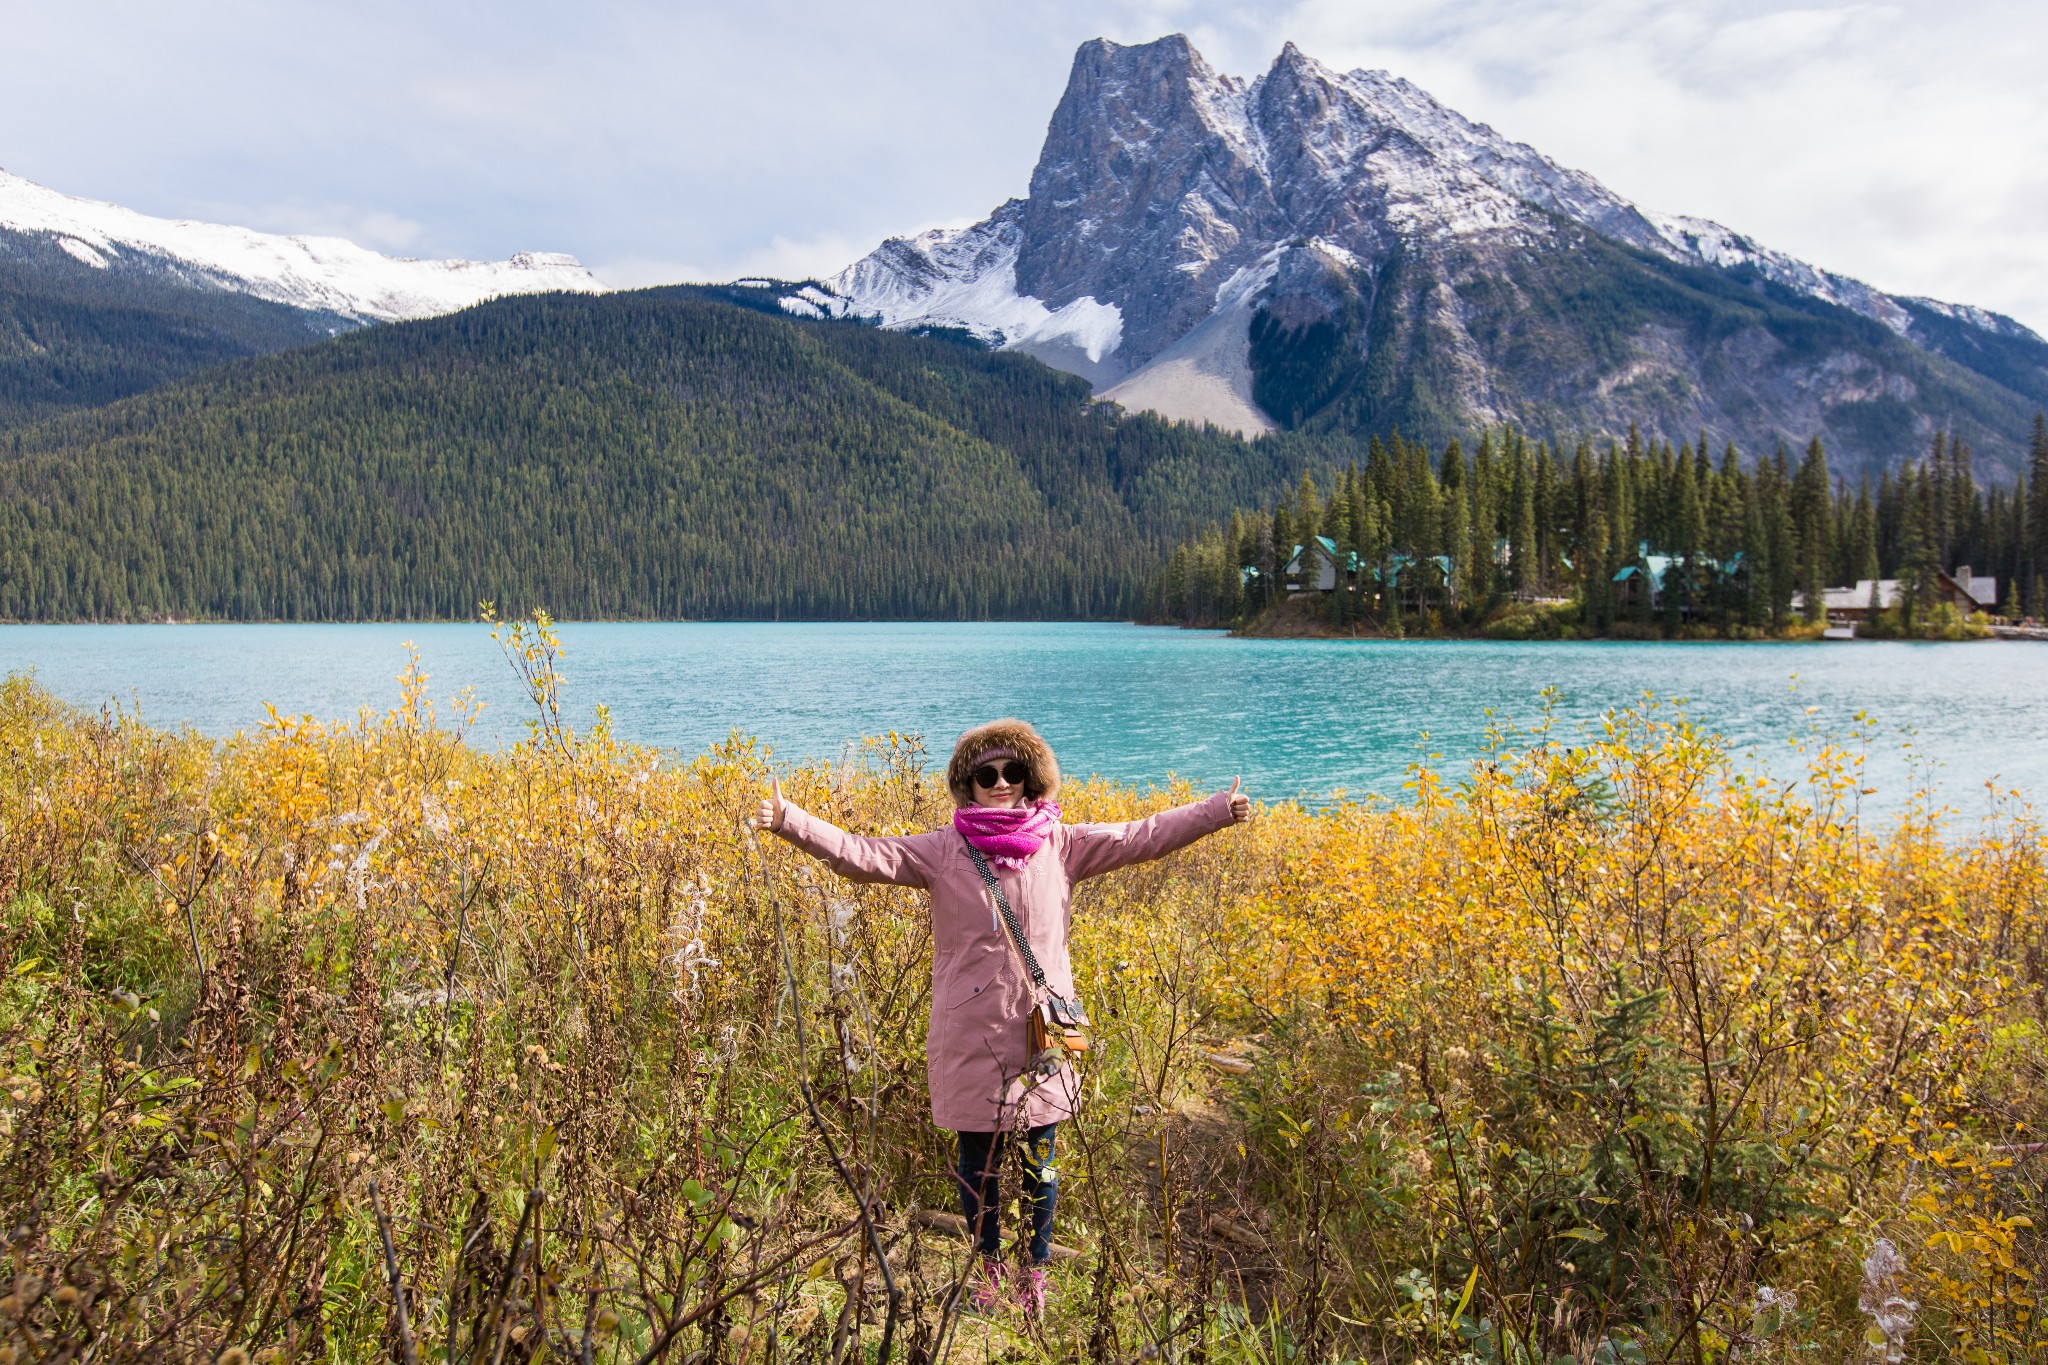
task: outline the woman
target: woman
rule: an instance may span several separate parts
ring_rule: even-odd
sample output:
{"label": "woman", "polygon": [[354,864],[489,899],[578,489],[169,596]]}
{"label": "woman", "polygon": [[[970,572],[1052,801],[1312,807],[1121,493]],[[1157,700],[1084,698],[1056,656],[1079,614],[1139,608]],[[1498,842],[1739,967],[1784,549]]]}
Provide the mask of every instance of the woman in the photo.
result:
{"label": "woman", "polygon": [[[930,892],[934,945],[932,1007],[927,1037],[927,1065],[934,1122],[959,1134],[958,1181],[962,1210],[981,1257],[970,1293],[970,1307],[991,1312],[1002,1302],[1006,1268],[1000,1257],[997,1188],[1002,1152],[1011,1133],[1022,1131],[1025,1193],[1032,1212],[1031,1263],[1019,1280],[1019,1299],[1030,1314],[1043,1310],[1058,1179],[1052,1163],[1056,1125],[1075,1111],[1079,1081],[1072,1067],[1051,1054],[1030,1055],[1029,1020],[1046,994],[1075,1000],[1068,944],[1073,884],[1116,868],[1165,855],[1250,816],[1249,798],[1237,789],[1137,821],[1116,824],[1062,825],[1056,800],[1061,776],[1052,750],[1028,723],[1007,718],[972,729],[959,737],[946,776],[956,809],[951,827],[905,837],[865,837],[848,833],[784,800],[778,782],[760,807],[760,823],[853,881],[917,886]],[[1045,983],[1038,988],[984,876],[983,867],[999,886]]]}

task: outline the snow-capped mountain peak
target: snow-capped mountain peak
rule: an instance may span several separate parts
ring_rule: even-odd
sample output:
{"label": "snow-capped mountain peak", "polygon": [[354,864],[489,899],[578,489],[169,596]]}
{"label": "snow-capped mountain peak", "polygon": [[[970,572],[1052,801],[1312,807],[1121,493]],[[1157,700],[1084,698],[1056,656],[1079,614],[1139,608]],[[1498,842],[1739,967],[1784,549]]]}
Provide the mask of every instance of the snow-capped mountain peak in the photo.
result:
{"label": "snow-capped mountain peak", "polygon": [[[1680,264],[1741,272],[1857,312],[1910,339],[1918,309],[2001,337],[2040,342],[2020,324],[1980,311],[1899,298],[1767,248],[1714,222],[1642,210],[1597,181],[1448,108],[1416,85],[1384,71],[1335,72],[1288,43],[1266,72],[1248,82],[1216,71],[1179,35],[1132,47],[1096,39],[1080,47],[1024,199],[1008,202],[976,226],[890,240],[788,308],[858,314],[892,327],[956,326],[1086,376],[1096,388],[1132,405],[1255,431],[1270,425],[1253,400],[1245,331],[1261,311],[1301,321],[1343,315],[1347,291],[1368,304],[1395,262],[1451,252],[1469,261],[1569,250],[1584,232]],[[1138,382],[1150,365],[1174,364],[1174,382]],[[1291,290],[1296,301],[1274,311],[1275,299]]]}
{"label": "snow-capped mountain peak", "polygon": [[271,234],[225,224],[157,218],[113,204],[69,196],[0,169],[0,230],[49,236],[72,258],[97,269],[129,270],[173,277],[195,286],[218,288],[356,321],[394,321],[451,312],[500,295],[556,291],[598,293],[607,288],[572,256],[558,253],[522,252],[505,261],[423,260],[387,256],[338,237]]}

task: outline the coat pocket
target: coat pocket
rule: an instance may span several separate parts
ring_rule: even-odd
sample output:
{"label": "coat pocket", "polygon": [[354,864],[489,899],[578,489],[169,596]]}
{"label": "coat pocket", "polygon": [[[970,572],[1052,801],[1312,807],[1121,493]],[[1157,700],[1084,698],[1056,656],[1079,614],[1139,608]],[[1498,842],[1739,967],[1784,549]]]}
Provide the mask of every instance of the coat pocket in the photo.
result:
{"label": "coat pocket", "polygon": [[1002,973],[1000,960],[964,972],[952,985],[947,997],[942,1004],[942,1011],[949,1014],[976,1003],[990,1004],[998,997],[1000,980]]}

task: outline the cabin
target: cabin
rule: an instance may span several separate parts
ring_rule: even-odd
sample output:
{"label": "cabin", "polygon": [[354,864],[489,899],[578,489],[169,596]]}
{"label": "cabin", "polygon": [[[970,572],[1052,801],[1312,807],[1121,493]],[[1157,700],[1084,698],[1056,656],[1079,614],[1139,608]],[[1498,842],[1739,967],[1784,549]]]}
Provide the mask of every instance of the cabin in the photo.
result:
{"label": "cabin", "polygon": [[[1645,607],[1652,613],[1663,611],[1666,582],[1675,567],[1684,571],[1688,563],[1683,557],[1650,554],[1646,543],[1640,545],[1635,561],[1623,567],[1612,576],[1615,603],[1623,610]],[[1690,570],[1698,576],[1691,589],[1695,600],[1684,603],[1683,614],[1690,617],[1697,601],[1723,586],[1739,582],[1745,571],[1744,553],[1738,551],[1724,560],[1702,555],[1690,561]]]}
{"label": "cabin", "polygon": [[[1853,587],[1832,587],[1824,589],[1823,596],[1827,624],[1831,627],[1853,626],[1867,617],[1896,605],[1899,598],[1899,579],[1861,580]],[[1806,606],[1804,593],[1795,593],[1791,604],[1794,612],[1803,612]]]}
{"label": "cabin", "polygon": [[[1289,592],[1309,591],[1330,592],[1336,589],[1338,582],[1338,547],[1332,538],[1316,536],[1305,546],[1297,543],[1282,573]],[[1356,572],[1355,556],[1351,556],[1354,562],[1346,566],[1347,576]]]}
{"label": "cabin", "polygon": [[[1282,574],[1287,593],[1334,592],[1340,583],[1365,585],[1381,576],[1352,552],[1341,556],[1337,545],[1330,537],[1314,536],[1306,545],[1295,545]],[[1405,607],[1416,610],[1429,603],[1442,604],[1454,575],[1454,560],[1444,555],[1417,557],[1396,553],[1386,560],[1383,587]]]}
{"label": "cabin", "polygon": [[[1901,579],[1859,580],[1856,586],[1824,588],[1823,598],[1827,622],[1830,627],[1852,626],[1897,604],[1901,595]],[[1997,601],[1997,578],[1974,575],[1971,566],[1963,565],[1951,572],[1935,571],[1935,600],[1951,605],[1966,616],[1979,612],[1995,613]],[[1795,611],[1805,610],[1805,594],[1797,593],[1792,604]]]}
{"label": "cabin", "polygon": [[1386,586],[1403,608],[1418,611],[1427,603],[1442,603],[1448,595],[1454,568],[1452,558],[1440,555],[1417,558],[1397,553],[1389,558],[1386,576]]}
{"label": "cabin", "polygon": [[1952,574],[1937,572],[1937,588],[1949,602],[1966,615],[1979,611],[1993,615],[1997,610],[1997,580],[1995,576],[1975,576],[1970,565],[1956,567]]}
{"label": "cabin", "polygon": [[1671,566],[1677,562],[1674,557],[1641,552],[1636,562],[1624,566],[1612,575],[1616,607],[1626,610],[1643,607],[1654,613],[1662,608],[1664,581]]}

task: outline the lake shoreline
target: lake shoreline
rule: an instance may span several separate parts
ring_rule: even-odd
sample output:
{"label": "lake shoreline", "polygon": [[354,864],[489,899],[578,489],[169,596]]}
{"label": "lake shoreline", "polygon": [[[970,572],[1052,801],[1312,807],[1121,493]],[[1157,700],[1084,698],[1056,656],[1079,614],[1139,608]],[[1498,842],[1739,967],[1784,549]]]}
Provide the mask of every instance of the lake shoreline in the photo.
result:
{"label": "lake shoreline", "polygon": [[1673,634],[1655,620],[1616,620],[1605,633],[1589,633],[1579,621],[1580,605],[1566,598],[1506,603],[1478,621],[1448,627],[1434,610],[1409,614],[1436,625],[1411,632],[1397,624],[1393,630],[1376,621],[1356,622],[1347,627],[1330,624],[1319,601],[1297,594],[1266,608],[1251,619],[1233,624],[1191,624],[1170,620],[1139,620],[1133,624],[1219,631],[1234,639],[1322,640],[1390,643],[1471,641],[1500,642],[1671,644],[1773,644],[1910,642],[1915,643],[1974,643],[1995,639],[2048,639],[2048,629],[1985,623],[1970,624],[1964,633],[1914,636],[1842,635],[1823,623],[1798,621],[1776,632],[1744,627],[1723,631],[1694,626]]}
{"label": "lake shoreline", "polygon": [[[1654,697],[1691,700],[1668,711],[1744,750],[1771,751],[1793,776],[1801,760],[1787,742],[1851,743],[1871,754],[1871,781],[1889,807],[1905,803],[1921,773],[1939,765],[1941,790],[1975,808],[1987,782],[2048,794],[2048,752],[2012,740],[2048,726],[2048,650],[1950,650],[1936,643],[1845,650],[1782,642],[1773,650],[1729,649],[1726,641],[1540,641],[1229,637],[1219,630],[1141,629],[1129,622],[561,623],[564,718],[587,729],[603,703],[619,740],[696,757],[748,736],[778,760],[869,761],[863,736],[920,735],[927,766],[968,726],[1007,714],[1031,719],[1058,749],[1066,766],[1144,787],[1178,778],[1278,795],[1348,792],[1397,798],[1423,762],[1455,781],[1488,752],[1490,730],[1553,724],[1562,738],[1596,732],[1609,712]],[[399,704],[409,645],[430,680],[425,695],[442,702],[468,691],[484,708],[470,731],[487,748],[521,742],[535,708],[485,624],[413,621],[345,624],[182,623],[173,629],[84,624],[0,626],[0,674],[25,672],[70,704],[218,736],[262,733],[271,713],[350,725]]]}
{"label": "lake shoreline", "polygon": [[[1986,635],[1962,639],[1892,640],[1862,636],[1841,636],[1803,630],[1786,634],[1670,636],[1653,627],[1641,634],[1520,636],[1488,634],[1484,628],[1393,633],[1376,626],[1341,629],[1308,619],[1297,619],[1233,626],[1132,618],[952,618],[906,617],[832,618],[685,618],[597,617],[557,621],[562,626],[774,626],[807,627],[864,626],[1127,626],[1221,636],[1225,638],[1376,643],[1535,642],[1551,644],[1802,644],[1825,640],[1830,643],[1980,643],[1992,640],[2048,642],[2048,628],[1993,624]],[[476,618],[422,617],[359,619],[166,617],[133,619],[0,620],[0,630],[16,628],[46,629],[174,627],[259,628],[446,627],[486,625]]]}

